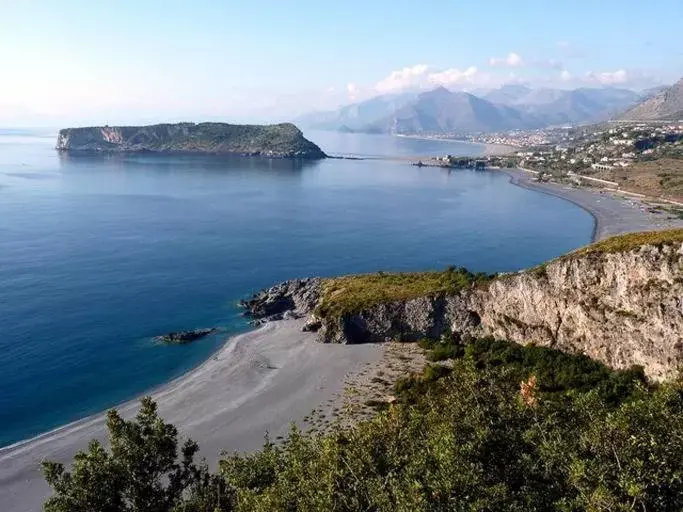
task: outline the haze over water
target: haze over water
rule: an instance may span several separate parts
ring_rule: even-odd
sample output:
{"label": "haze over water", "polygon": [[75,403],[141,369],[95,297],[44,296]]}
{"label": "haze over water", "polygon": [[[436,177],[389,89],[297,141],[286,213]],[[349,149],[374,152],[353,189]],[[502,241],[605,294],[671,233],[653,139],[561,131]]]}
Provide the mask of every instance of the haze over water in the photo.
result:
{"label": "haze over water", "polygon": [[[0,446],[12,443],[130,399],[181,374],[205,360],[231,334],[248,328],[235,306],[239,298],[287,278],[385,270],[421,270],[455,265],[488,272],[515,270],[535,264],[589,242],[594,222],[588,213],[563,200],[513,186],[501,173],[418,168],[390,160],[329,160],[305,163],[234,158],[149,156],[61,157],[53,150],[54,136],[0,132],[0,427]],[[481,146],[376,136],[312,133],[307,135],[329,153],[368,156],[396,156],[479,153]],[[183,346],[163,346],[151,339],[170,330],[222,326],[226,333]]]}

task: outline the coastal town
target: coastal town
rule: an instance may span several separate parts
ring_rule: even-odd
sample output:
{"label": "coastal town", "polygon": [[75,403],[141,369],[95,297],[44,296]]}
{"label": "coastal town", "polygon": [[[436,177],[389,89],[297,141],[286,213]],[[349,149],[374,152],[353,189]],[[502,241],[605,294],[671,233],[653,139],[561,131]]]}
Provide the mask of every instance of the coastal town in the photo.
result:
{"label": "coastal town", "polygon": [[616,167],[628,167],[639,161],[645,161],[666,157],[683,158],[683,121],[679,123],[669,123],[656,125],[612,123],[595,127],[569,129],[562,140],[537,144],[520,144],[524,149],[514,153],[516,163],[520,166],[554,174],[574,171],[589,175],[591,171],[610,170]]}
{"label": "coastal town", "polygon": [[561,183],[621,190],[626,192],[663,199],[683,205],[683,121],[652,123],[634,123],[614,122],[582,127],[513,132],[473,136],[468,140],[491,145],[506,146],[506,151],[482,157],[463,157],[455,155],[443,155],[418,161],[414,165],[453,168],[500,168],[509,169],[518,168],[532,173],[537,181],[551,181]]}

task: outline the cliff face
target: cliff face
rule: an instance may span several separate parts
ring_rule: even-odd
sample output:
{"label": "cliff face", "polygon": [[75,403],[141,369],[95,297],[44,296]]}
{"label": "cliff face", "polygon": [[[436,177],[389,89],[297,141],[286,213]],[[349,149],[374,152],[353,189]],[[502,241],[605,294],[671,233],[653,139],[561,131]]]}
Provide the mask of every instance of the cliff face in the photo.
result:
{"label": "cliff face", "polygon": [[66,151],[114,152],[141,152],[230,154],[248,156],[259,156],[275,158],[300,158],[309,159],[322,158],[326,156],[318,146],[306,139],[297,127],[289,123],[274,125],[234,125],[223,123],[179,123],[135,127],[133,126],[70,128],[59,130],[56,149]]}
{"label": "cliff face", "polygon": [[[352,343],[397,339],[414,340],[427,336],[436,338],[449,328],[458,335],[491,336],[524,344],[533,343],[576,353],[583,353],[614,368],[627,368],[634,364],[642,365],[650,379],[661,380],[674,377],[683,359],[683,243],[677,242],[658,245],[644,245],[621,252],[591,251],[569,255],[532,270],[500,276],[485,284],[470,287],[454,295],[436,295],[378,304],[338,317],[316,318],[315,308],[309,307],[309,326],[317,330],[321,342]],[[319,287],[321,283],[315,282],[311,286]]]}
{"label": "cliff face", "polygon": [[481,322],[473,331],[512,341],[550,346],[571,352],[580,352],[616,368],[626,368],[633,364],[642,365],[649,377],[659,380],[674,377],[683,358],[683,243],[658,247],[646,246],[624,253],[592,254],[564,259],[548,264],[543,271],[519,274],[495,280],[487,289],[470,294],[467,306],[479,315]]}

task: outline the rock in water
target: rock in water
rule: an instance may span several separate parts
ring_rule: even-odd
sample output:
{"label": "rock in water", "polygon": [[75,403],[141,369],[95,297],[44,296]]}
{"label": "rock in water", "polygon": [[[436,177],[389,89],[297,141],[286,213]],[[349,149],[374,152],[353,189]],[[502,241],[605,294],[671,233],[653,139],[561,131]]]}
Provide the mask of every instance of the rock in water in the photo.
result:
{"label": "rock in water", "polygon": [[319,159],[326,158],[325,153],[314,143],[306,139],[298,128],[289,122],[273,125],[235,125],[224,123],[179,123],[144,126],[115,126],[72,128],[59,130],[56,148],[61,151],[76,152],[120,153],[133,152],[178,153],[199,153],[223,155],[254,156],[273,158]]}
{"label": "rock in water", "polygon": [[171,332],[164,335],[155,337],[156,340],[166,343],[179,344],[188,343],[212,334],[213,334],[219,331],[215,328],[208,328],[204,329],[199,329],[184,331]]}

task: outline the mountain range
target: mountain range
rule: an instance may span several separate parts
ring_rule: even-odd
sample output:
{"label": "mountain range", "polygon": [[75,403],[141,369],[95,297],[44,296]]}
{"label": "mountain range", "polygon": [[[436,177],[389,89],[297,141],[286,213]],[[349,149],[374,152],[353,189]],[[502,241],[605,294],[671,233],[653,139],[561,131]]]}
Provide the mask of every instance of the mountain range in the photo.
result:
{"label": "mountain range", "polygon": [[523,85],[509,84],[497,89],[472,93],[451,91],[443,87],[420,93],[413,92],[379,96],[332,111],[307,114],[295,120],[298,125],[313,129],[335,130],[353,132],[411,134],[448,132],[457,133],[492,132],[519,129],[534,129],[557,125],[597,122],[609,119],[642,101],[644,97],[634,91],[612,87],[600,88],[582,88],[571,90],[544,88],[533,89]]}
{"label": "mountain range", "polygon": [[650,95],[646,100],[625,112],[620,118],[624,120],[678,120],[683,119],[683,78],[670,87],[654,91]]}

